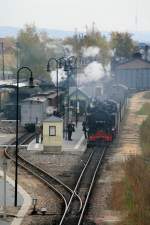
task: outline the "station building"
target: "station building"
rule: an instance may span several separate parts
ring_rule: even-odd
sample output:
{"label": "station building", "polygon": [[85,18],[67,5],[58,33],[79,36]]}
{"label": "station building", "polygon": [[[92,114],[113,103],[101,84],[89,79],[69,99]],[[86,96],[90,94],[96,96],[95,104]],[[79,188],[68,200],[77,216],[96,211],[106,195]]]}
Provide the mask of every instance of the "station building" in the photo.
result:
{"label": "station building", "polygon": [[[39,93],[33,96],[22,101],[21,106],[21,125],[30,124],[40,123],[48,117],[48,116],[53,115],[54,111],[56,111],[57,99],[57,94],[55,90],[51,91],[48,91],[43,93]],[[60,91],[59,93],[59,100],[62,93]]]}
{"label": "station building", "polygon": [[40,122],[44,120],[46,117],[47,99],[44,97],[31,97],[33,98],[28,98],[24,100],[23,101],[21,105],[21,125],[30,124],[35,124],[36,122]]}
{"label": "station building", "polygon": [[141,54],[140,53],[136,53],[133,58],[133,59],[127,62],[116,66],[115,71],[115,81],[116,83],[120,83],[126,86],[131,90],[140,91],[145,90],[149,90],[150,88],[150,62],[141,58]]}
{"label": "station building", "polygon": [[89,102],[89,98],[87,94],[82,90],[79,88],[74,87],[70,87],[69,92],[70,106],[72,106],[72,112],[73,110],[72,114],[76,114],[75,113],[74,109],[76,109],[76,100],[77,102],[78,114],[81,115],[84,113],[87,107]]}

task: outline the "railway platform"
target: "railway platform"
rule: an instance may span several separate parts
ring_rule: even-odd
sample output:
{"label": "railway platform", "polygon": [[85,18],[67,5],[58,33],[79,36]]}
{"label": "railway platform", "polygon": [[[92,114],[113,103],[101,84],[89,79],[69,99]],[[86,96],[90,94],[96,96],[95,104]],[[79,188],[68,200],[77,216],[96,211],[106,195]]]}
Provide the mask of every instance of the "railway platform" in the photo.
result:
{"label": "railway platform", "polygon": [[[16,209],[14,206],[14,182],[10,177],[6,176],[6,216],[7,214],[6,218],[3,218],[3,213],[4,215],[3,209],[3,205],[4,197],[2,194],[0,197],[0,225],[20,225],[24,217],[28,210],[31,205],[31,198],[26,192],[19,184],[18,187],[18,206]],[[0,168],[0,192],[3,193],[3,185],[4,187],[3,178],[3,172]],[[18,210],[19,208],[19,212]]]}
{"label": "railway platform", "polygon": [[84,151],[86,148],[86,141],[84,137],[84,134],[82,130],[82,124],[80,121],[77,126],[76,128],[75,126],[75,132],[73,132],[72,137],[72,141],[69,141],[64,139],[62,149],[62,151],[68,152],[66,151]]}
{"label": "railway platform", "polygon": [[[79,151],[84,151],[86,148],[86,141],[84,137],[84,134],[82,130],[82,124],[80,121],[77,126],[76,128],[75,126],[75,132],[72,133],[72,141],[65,140],[67,139],[64,136],[62,147],[62,152]],[[36,143],[36,139],[35,139],[29,144],[27,149],[30,151],[43,151],[43,147],[42,143]]]}

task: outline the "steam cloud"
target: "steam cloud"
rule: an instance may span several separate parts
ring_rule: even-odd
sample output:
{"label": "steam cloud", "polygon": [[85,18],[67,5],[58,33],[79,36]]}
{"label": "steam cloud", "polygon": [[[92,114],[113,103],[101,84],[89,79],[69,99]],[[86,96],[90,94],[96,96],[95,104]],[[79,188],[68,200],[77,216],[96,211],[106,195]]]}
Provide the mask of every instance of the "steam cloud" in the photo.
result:
{"label": "steam cloud", "polygon": [[[96,81],[102,78],[103,76],[108,75],[109,75],[110,71],[110,66],[109,64],[105,70],[105,72],[101,63],[99,63],[95,61],[94,61],[90,63],[84,68],[84,72],[82,73],[78,73],[78,86],[83,85],[91,82]],[[82,46],[82,50],[81,50],[83,57],[94,57],[98,55],[100,55],[100,48],[99,48],[96,46],[91,46],[87,48],[83,47]],[[72,55],[76,55],[73,52],[73,47],[70,45],[63,45],[64,51],[65,51],[65,55],[68,57]],[[64,69],[59,69],[58,74],[58,80],[59,82],[63,80],[61,79],[65,79],[67,78],[66,73],[62,70]],[[52,71],[50,76],[51,76],[53,83],[56,85],[57,76],[56,71]]]}
{"label": "steam cloud", "polygon": [[105,74],[105,73],[101,64],[95,61],[89,64],[88,65],[84,70],[84,73],[78,74],[78,83],[79,85],[87,83],[92,81],[96,81],[103,77]]}
{"label": "steam cloud", "polygon": [[100,48],[99,48],[95,46],[91,46],[87,48],[83,47],[82,50],[83,57],[94,57],[100,54]]}
{"label": "steam cloud", "polygon": [[[58,72],[58,82],[63,81],[61,80],[66,79],[67,76],[66,75],[64,70],[63,69],[59,69]],[[57,81],[57,72],[56,71],[52,71],[50,75],[51,78],[53,83],[56,85]]]}

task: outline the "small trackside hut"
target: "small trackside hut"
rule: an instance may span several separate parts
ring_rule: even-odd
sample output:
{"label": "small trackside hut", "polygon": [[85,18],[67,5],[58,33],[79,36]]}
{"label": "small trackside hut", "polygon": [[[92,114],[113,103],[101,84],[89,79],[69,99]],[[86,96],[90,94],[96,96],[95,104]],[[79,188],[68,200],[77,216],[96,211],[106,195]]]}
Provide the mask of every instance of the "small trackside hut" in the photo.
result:
{"label": "small trackside hut", "polygon": [[63,120],[61,118],[54,116],[52,116],[47,119],[43,121],[43,148],[44,152],[51,153],[57,153],[61,152],[63,140]]}

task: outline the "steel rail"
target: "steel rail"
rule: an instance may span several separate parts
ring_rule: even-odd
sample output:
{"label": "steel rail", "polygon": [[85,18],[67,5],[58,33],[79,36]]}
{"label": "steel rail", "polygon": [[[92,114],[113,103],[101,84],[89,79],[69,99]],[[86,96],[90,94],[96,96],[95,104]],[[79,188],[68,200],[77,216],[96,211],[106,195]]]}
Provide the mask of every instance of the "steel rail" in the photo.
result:
{"label": "steel rail", "polygon": [[[76,193],[78,187],[79,187],[81,180],[88,165],[91,160],[94,153],[95,152],[92,152],[89,157],[85,165],[84,166],[84,167],[76,183],[76,185],[73,192],[71,197],[66,208],[59,224],[60,225],[62,225],[67,213],[72,202],[73,198]],[[80,207],[79,211],[80,213],[81,209]]]}
{"label": "steel rail", "polygon": [[[23,156],[18,155],[19,159],[22,160],[22,161],[30,166],[30,165],[37,169],[38,171],[43,173],[45,175],[51,179],[55,180],[57,182],[62,186],[68,190],[72,195],[74,191],[68,186],[60,180],[52,175],[51,175],[44,170],[28,161],[22,157]],[[76,199],[77,197],[80,203],[80,211],[82,207],[82,201],[79,195],[76,194],[78,193],[74,193],[76,197]]]}
{"label": "steel rail", "polygon": [[77,225],[80,225],[83,219],[84,213],[85,213],[85,209],[86,209],[89,198],[92,191],[93,186],[96,178],[97,173],[101,164],[102,164],[102,160],[104,156],[107,149],[107,148],[108,147],[104,148],[102,154],[101,154],[99,159],[98,162],[98,163],[94,172],[92,180],[88,191],[87,194],[82,210],[79,218],[78,223]]}
{"label": "steel rail", "polygon": [[[82,208],[79,212],[80,213],[76,213],[77,219],[78,217],[77,221],[78,225],[81,224],[81,223],[85,210],[89,197],[93,187],[97,172],[104,156],[105,152],[107,148],[108,147],[106,147],[101,150],[97,160],[96,162],[97,162],[94,167],[94,170],[91,176],[92,176],[92,179],[88,182],[89,184],[88,191],[87,191],[85,200],[82,201],[82,202],[83,207]],[[84,177],[85,179],[85,172],[88,172],[88,169],[91,169],[90,164],[94,159],[95,161],[94,157],[97,156],[96,152],[93,151],[89,156],[87,161],[79,177],[75,187],[74,190],[74,192],[71,197],[66,209],[65,210],[59,223],[59,225],[67,224],[65,220],[67,215],[67,212],[69,212],[70,207],[73,202],[74,193],[77,193],[77,190],[79,195],[79,193],[78,188],[80,191],[81,185],[81,181]]]}
{"label": "steel rail", "polygon": [[[22,157],[23,156],[18,155],[18,158],[24,163],[28,164],[28,167],[19,162],[19,165],[30,172],[37,177],[47,184],[47,185],[61,196],[61,198],[63,198],[65,205],[65,209],[67,206],[67,199],[66,201],[65,197],[60,191],[56,190],[57,189],[42,177],[45,176],[49,179],[49,178],[54,180],[55,181],[64,188],[72,194],[73,194],[73,190],[70,188],[60,180],[53,176],[49,174],[45,171],[37,166],[36,166]],[[11,156],[10,155],[8,152],[8,148],[6,148],[4,152],[5,152],[5,156],[9,158],[11,158],[11,160],[15,162],[15,159]],[[23,143],[32,137],[31,136],[31,135],[28,137],[27,138],[25,133],[24,135],[19,138],[21,139],[23,138],[22,144]],[[82,207],[82,201],[79,195],[76,194],[78,193],[74,193],[74,194],[79,201],[80,203],[80,211]],[[42,176],[40,176],[36,173],[42,173],[41,172],[43,173]],[[35,173],[33,170],[35,169],[39,172]],[[31,169],[29,169],[29,166],[33,168]],[[25,139],[24,137],[25,135]]]}
{"label": "steel rail", "polygon": [[[31,173],[43,182],[49,187],[58,195],[61,197],[64,202],[65,206],[66,209],[67,205],[67,202],[65,198],[62,194],[63,193],[59,192],[56,188],[43,178],[40,176],[35,172],[27,167],[23,165],[19,162],[18,163],[19,165],[26,170]],[[5,156],[10,159],[14,162],[15,161],[13,157],[8,154],[7,149],[3,150],[5,151]]]}

